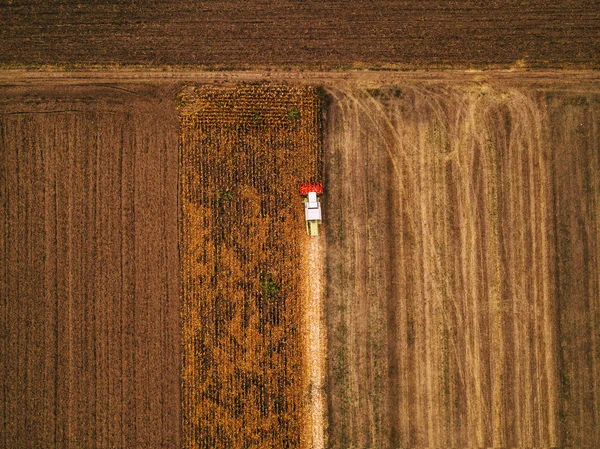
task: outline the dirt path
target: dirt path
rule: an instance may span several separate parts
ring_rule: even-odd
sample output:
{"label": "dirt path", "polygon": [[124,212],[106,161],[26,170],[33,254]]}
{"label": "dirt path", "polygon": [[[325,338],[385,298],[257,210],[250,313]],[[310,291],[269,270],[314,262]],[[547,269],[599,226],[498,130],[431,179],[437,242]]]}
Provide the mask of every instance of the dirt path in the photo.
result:
{"label": "dirt path", "polygon": [[324,312],[325,288],[324,242],[325,236],[321,235],[317,238],[306,238],[305,252],[306,282],[306,295],[303,307],[303,325],[304,331],[303,340],[305,359],[305,368],[307,388],[306,406],[307,414],[307,425],[309,429],[306,433],[310,436],[310,440],[306,442],[306,449],[326,449],[327,445],[327,412],[326,379],[327,331]]}
{"label": "dirt path", "polygon": [[505,86],[521,86],[529,84],[539,85],[550,84],[562,90],[584,91],[597,84],[600,77],[600,70],[526,70],[515,68],[500,70],[448,70],[380,71],[358,70],[336,71],[280,71],[276,70],[216,71],[125,69],[117,70],[57,71],[33,70],[0,70],[0,85],[8,86],[57,85],[79,85],[105,83],[107,88],[112,87],[126,92],[129,84],[150,83],[231,83],[265,81],[302,83],[335,87],[352,87],[373,88],[386,85],[411,82],[435,85],[484,83],[500,83]]}

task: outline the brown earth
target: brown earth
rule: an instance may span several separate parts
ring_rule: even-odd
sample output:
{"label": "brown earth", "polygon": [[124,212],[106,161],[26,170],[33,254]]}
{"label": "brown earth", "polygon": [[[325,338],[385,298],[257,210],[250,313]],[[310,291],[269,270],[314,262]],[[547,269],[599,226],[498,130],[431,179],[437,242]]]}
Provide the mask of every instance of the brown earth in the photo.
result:
{"label": "brown earth", "polygon": [[170,89],[151,85],[122,87],[107,85],[63,87],[50,85],[25,88],[4,87],[0,91],[0,304],[1,308],[0,361],[0,447],[12,448],[71,447],[180,447],[180,294],[178,244],[178,138],[174,93]]}
{"label": "brown earth", "polygon": [[599,446],[600,438],[600,85],[587,89],[554,85],[517,87],[499,83],[446,86],[406,83],[386,89],[330,89],[331,103],[326,139],[328,312],[330,445],[334,448]]}
{"label": "brown earth", "polygon": [[262,82],[285,83],[336,88],[378,88],[382,86],[408,83],[446,87],[452,85],[462,86],[477,83],[500,83],[507,87],[538,86],[557,85],[562,90],[574,92],[586,91],[596,87],[600,78],[600,70],[535,70],[515,68],[492,70],[452,70],[434,71],[428,70],[398,71],[349,70],[344,72],[326,71],[293,71],[281,69],[263,70],[204,71],[195,69],[175,70],[168,70],[136,68],[119,68],[121,69],[62,71],[13,69],[0,70],[0,86],[15,88],[20,86],[25,90],[39,85],[46,88],[50,85],[65,87],[70,86],[95,86],[100,83],[127,90],[128,86],[144,84],[154,85],[161,84],[194,85],[192,84],[238,85],[242,83],[258,83]]}
{"label": "brown earth", "polygon": [[481,1],[394,0],[360,1],[282,0],[239,3],[233,0],[194,2],[180,0],[135,2],[122,0],[95,2],[7,0],[0,7],[0,64],[34,66],[49,64],[66,66],[98,64],[215,66],[220,67],[294,66],[332,69],[357,66],[384,67],[388,65],[413,68],[488,66],[522,64],[534,67],[597,67],[600,53],[600,8],[596,0],[537,0]]}

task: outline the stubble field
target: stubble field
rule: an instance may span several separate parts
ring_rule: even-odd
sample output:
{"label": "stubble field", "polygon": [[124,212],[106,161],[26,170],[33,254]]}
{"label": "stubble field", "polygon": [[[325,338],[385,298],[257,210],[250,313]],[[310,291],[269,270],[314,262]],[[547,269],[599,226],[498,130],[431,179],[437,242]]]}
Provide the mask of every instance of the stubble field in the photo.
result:
{"label": "stubble field", "polygon": [[330,447],[504,447],[565,446],[594,447],[599,443],[600,309],[600,90],[473,84],[464,86],[403,85],[378,90],[332,89],[326,141],[328,209],[327,255]]}

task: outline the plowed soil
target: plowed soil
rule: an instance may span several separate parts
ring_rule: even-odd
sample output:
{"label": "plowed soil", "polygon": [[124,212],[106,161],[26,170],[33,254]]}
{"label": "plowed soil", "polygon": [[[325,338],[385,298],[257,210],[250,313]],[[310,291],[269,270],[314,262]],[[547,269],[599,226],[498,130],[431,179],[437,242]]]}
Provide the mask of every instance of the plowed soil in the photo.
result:
{"label": "plowed soil", "polygon": [[421,68],[441,66],[462,67],[517,64],[538,67],[575,66],[579,67],[598,66],[600,50],[600,9],[596,0],[463,1],[413,0],[335,0],[269,0],[240,3],[234,0],[203,2],[153,0],[141,2],[118,0],[94,2],[7,0],[0,7],[0,64],[34,66],[54,64],[70,67],[80,64],[184,65],[229,67],[286,66],[339,68],[357,66],[392,66]]}
{"label": "plowed soil", "polygon": [[502,84],[455,87],[430,87],[412,84],[380,90],[332,90],[327,143],[327,235],[330,445],[334,448],[598,446],[600,442],[600,326],[600,87],[572,93],[559,88],[508,87]]}
{"label": "plowed soil", "polygon": [[0,91],[0,354],[0,447],[13,448],[159,447],[174,448],[180,447],[180,354],[178,236],[178,140],[174,93],[155,86],[76,86],[64,87],[50,86],[24,89],[5,87]]}

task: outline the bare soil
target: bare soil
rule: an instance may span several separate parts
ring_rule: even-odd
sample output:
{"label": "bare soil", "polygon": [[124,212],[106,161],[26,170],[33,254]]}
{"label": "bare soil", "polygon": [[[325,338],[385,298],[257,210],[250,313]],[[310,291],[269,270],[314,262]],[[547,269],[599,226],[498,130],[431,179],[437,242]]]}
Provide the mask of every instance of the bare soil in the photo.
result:
{"label": "bare soil", "polygon": [[51,64],[66,67],[100,64],[156,66],[200,66],[234,68],[265,66],[324,67],[331,69],[359,66],[384,67],[391,65],[410,68],[506,66],[516,64],[534,67],[598,67],[600,23],[600,9],[596,0],[557,0],[550,2],[543,0],[488,2],[477,0],[450,1],[424,0],[329,1],[313,0],[273,0],[245,3],[242,9],[236,0],[201,2],[152,0],[143,2],[116,0],[101,2],[44,2],[9,0],[0,5],[0,64],[32,66]]}
{"label": "bare soil", "polygon": [[180,447],[180,292],[178,246],[178,138],[174,95],[168,87],[99,85],[60,87],[53,85],[0,89],[0,349],[0,447],[13,448],[159,447],[174,448]]}
{"label": "bare soil", "polygon": [[334,448],[598,446],[600,442],[600,326],[600,132],[600,86],[571,92],[562,86],[509,85],[491,82],[459,86],[407,83],[381,89],[330,89],[331,103],[326,138],[327,307],[330,446]]}

